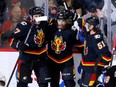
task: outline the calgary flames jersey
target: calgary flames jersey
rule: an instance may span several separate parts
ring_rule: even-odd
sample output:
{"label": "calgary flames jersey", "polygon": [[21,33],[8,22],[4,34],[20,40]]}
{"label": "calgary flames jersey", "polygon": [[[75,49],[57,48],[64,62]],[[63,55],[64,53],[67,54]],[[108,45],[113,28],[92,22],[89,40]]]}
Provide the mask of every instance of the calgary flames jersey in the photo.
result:
{"label": "calgary flames jersey", "polygon": [[96,33],[92,35],[88,34],[90,33],[85,31],[85,39],[83,47],[84,45],[84,49],[82,55],[82,63],[83,69],[89,72],[94,72],[94,68],[96,65],[99,66],[103,67],[104,65],[108,65],[111,60],[111,52],[110,52],[106,43],[103,38],[103,34],[100,32]]}
{"label": "calgary flames jersey", "polygon": [[[26,43],[29,44],[29,48],[25,51],[24,50],[25,53],[34,54],[38,55],[43,53],[46,52],[46,39],[45,38],[46,28],[45,24],[47,23],[42,23],[38,25],[35,24],[35,26],[34,24],[31,30],[31,32]],[[19,23],[16,28],[14,32],[11,36],[12,39],[10,41],[10,45],[15,45],[17,45],[12,42],[20,41],[25,42],[25,40],[29,31],[31,26],[32,26],[32,23],[29,21],[24,21],[20,23]],[[15,47],[17,46],[13,46]]]}
{"label": "calgary flames jersey", "polygon": [[76,39],[76,37],[77,31],[72,30],[71,28],[60,29],[59,30],[55,24],[53,25],[48,29],[50,29],[48,39],[48,57],[55,62],[59,64],[62,63],[63,63],[71,59],[72,58],[73,58],[72,46],[78,42]]}

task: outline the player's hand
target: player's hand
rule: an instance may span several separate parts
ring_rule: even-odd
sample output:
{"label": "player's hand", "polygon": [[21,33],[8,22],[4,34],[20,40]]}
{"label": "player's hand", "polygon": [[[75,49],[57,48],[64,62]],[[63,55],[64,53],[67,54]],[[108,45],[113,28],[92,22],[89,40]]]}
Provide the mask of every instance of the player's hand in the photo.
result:
{"label": "player's hand", "polygon": [[80,29],[77,21],[75,21],[72,27],[73,30],[75,31],[75,30],[79,31],[79,29]]}
{"label": "player's hand", "polygon": [[64,13],[66,13],[66,17],[73,20],[74,21],[76,21],[79,15],[69,10],[65,10],[67,11]]}
{"label": "player's hand", "polygon": [[17,45],[18,50],[23,51],[27,50],[27,49],[29,46],[29,44],[22,42],[18,42]]}
{"label": "player's hand", "polygon": [[9,39],[11,34],[14,33],[12,31],[8,30],[7,31],[1,34],[1,40],[4,41]]}

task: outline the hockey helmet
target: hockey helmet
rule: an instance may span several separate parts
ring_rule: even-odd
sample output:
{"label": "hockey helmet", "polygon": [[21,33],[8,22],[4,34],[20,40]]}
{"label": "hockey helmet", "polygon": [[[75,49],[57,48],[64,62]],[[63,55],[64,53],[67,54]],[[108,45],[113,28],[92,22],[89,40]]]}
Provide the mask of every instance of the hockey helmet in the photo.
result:
{"label": "hockey helmet", "polygon": [[67,18],[65,12],[61,12],[57,15],[57,19],[67,20],[65,19]]}
{"label": "hockey helmet", "polygon": [[42,7],[36,7],[38,6],[30,8],[29,13],[29,15],[34,15],[39,14],[43,15],[44,13],[41,8]]}
{"label": "hockey helmet", "polygon": [[99,25],[99,21],[98,17],[90,17],[86,19],[86,23],[90,24],[91,25],[98,26]]}

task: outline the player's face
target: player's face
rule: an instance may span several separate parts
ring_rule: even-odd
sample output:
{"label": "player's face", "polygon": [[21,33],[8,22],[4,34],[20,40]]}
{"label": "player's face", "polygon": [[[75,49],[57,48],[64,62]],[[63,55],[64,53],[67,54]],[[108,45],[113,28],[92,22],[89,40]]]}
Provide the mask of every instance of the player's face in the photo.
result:
{"label": "player's face", "polygon": [[65,20],[59,19],[57,21],[59,29],[60,28],[64,28],[66,24]]}
{"label": "player's face", "polygon": [[[40,14],[36,14],[38,15],[33,15],[33,20],[34,20],[42,15]],[[35,22],[35,24],[40,24],[40,20],[39,22]]]}

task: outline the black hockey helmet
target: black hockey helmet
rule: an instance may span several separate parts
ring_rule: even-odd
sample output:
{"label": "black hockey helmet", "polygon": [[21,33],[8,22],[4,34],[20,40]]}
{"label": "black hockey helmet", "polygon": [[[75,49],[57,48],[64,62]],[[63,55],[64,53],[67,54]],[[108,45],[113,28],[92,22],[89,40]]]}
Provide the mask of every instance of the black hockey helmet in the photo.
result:
{"label": "black hockey helmet", "polygon": [[42,7],[38,7],[36,6],[31,8],[30,7],[29,14],[30,15],[34,15],[39,14],[43,15],[44,14],[41,8]]}
{"label": "black hockey helmet", "polygon": [[86,23],[91,24],[89,25],[94,25],[95,27],[99,25],[99,21],[98,17],[90,17],[86,19]]}
{"label": "black hockey helmet", "polygon": [[66,15],[64,11],[60,12],[57,16],[57,20],[58,19],[66,20],[67,19]]}

